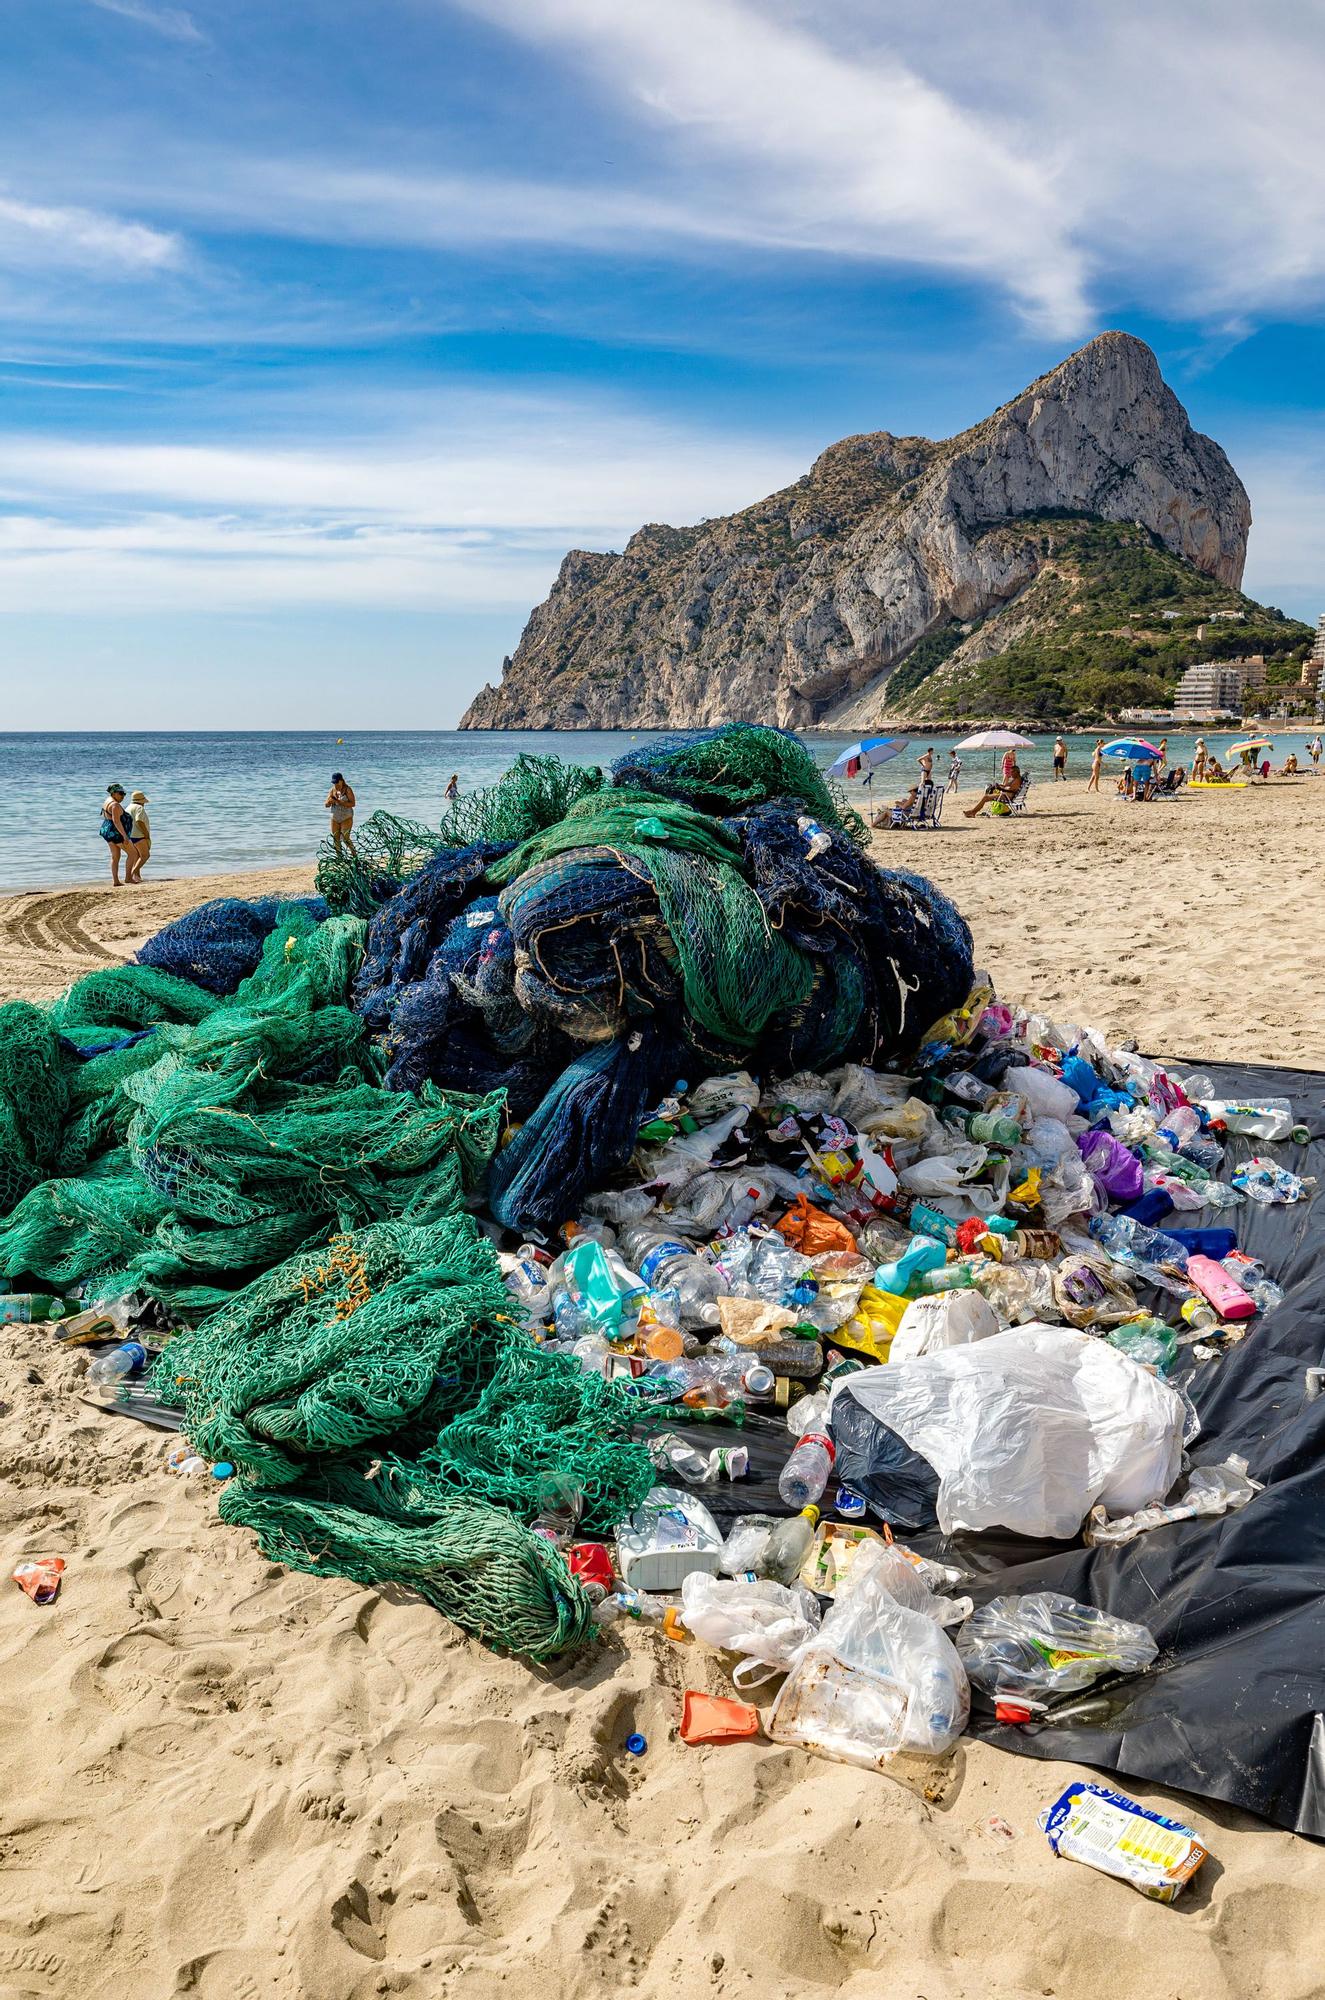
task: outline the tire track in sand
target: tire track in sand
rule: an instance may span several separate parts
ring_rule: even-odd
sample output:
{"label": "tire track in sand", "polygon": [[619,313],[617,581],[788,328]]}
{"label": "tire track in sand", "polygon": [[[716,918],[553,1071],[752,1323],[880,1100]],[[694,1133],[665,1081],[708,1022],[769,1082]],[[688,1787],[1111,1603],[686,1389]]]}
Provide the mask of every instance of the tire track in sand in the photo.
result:
{"label": "tire track in sand", "polygon": [[88,912],[105,899],[98,893],[72,892],[18,895],[0,899],[0,994],[18,991],[48,998],[81,975],[105,965],[122,963],[125,955],[91,935],[82,922]]}

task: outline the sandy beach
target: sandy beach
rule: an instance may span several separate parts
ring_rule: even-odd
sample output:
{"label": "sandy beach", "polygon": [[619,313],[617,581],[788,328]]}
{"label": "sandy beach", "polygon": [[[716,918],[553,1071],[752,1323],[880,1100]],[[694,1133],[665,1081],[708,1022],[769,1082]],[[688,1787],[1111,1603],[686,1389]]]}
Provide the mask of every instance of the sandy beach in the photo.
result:
{"label": "sandy beach", "polygon": [[[61,1553],[69,1564],[61,1599],[42,1610],[6,1582],[0,1626],[0,1844],[8,1885],[0,1920],[0,2000],[40,1995],[135,2000],[182,1993],[212,2000],[355,2000],[392,1992],[432,2000],[590,2000],[599,1995],[850,1996],[850,2000],[1098,2000],[1201,2000],[1221,1994],[1299,2000],[1321,1992],[1318,1938],[1325,1915],[1325,1854],[1242,1815],[1138,1783],[1126,1789],[1195,1826],[1213,1857],[1174,1909],[1050,1853],[1034,1820],[1075,1771],[965,1742],[933,1795],[766,1743],[690,1749],[675,1736],[683,1687],[730,1691],[717,1655],[634,1628],[554,1671],[496,1658],[408,1596],[286,1572],[216,1520],[211,1485],[164,1471],[168,1437],[93,1410],[77,1394],[84,1363],[28,1328],[7,1328],[0,1349],[0,1556]],[[1137,809],[1074,784],[1036,786],[1024,817],[967,823],[949,802],[938,833],[878,835],[879,857],[932,875],[973,921],[979,956],[1006,997],[1101,1025],[1159,1053],[1325,1065],[1314,931],[1325,783],[1309,779]],[[312,869],[0,897],[0,993],[46,999],[208,895],[308,890]],[[644,1757],[625,1754],[631,1730],[648,1738]]]}

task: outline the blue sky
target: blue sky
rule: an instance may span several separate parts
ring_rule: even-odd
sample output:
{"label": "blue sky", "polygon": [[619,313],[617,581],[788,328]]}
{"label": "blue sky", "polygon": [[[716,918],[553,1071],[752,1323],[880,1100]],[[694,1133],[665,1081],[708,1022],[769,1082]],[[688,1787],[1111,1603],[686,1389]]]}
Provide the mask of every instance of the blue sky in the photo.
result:
{"label": "blue sky", "polygon": [[873,428],[945,436],[975,420],[1106,325],[1148,339],[1195,422],[1225,445],[1253,497],[1248,590],[1312,620],[1325,606],[1325,196],[1317,129],[1325,88],[1325,23],[1310,5],[1122,0],[1091,10],[1034,0],[972,0],[940,11],[897,0],[484,0],[5,0],[0,153],[0,727],[449,726],[513,643],[568,546],[617,547],[643,519],[693,520],[746,503],[790,480],[833,438]]}

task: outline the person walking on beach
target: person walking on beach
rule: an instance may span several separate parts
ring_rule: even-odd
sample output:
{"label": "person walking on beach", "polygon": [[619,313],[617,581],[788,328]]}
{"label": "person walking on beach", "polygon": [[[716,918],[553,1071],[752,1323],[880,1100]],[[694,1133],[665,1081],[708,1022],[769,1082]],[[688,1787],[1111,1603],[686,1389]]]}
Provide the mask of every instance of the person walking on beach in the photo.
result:
{"label": "person walking on beach", "polygon": [[950,762],[946,788],[950,792],[956,792],[959,788],[959,779],[962,766],[962,760],[954,746],[950,752]]}
{"label": "person walking on beach", "polygon": [[1090,774],[1087,791],[1099,792],[1102,766],[1103,739],[1097,739],[1092,752]]}
{"label": "person walking on beach", "polygon": [[1192,771],[1193,781],[1204,781],[1209,755],[1204,738],[1198,737],[1195,744]]}
{"label": "person walking on beach", "polygon": [[1314,768],[1318,769],[1323,748],[1320,736],[1317,734],[1308,746],[1308,751]]}
{"label": "person walking on beach", "polygon": [[458,800],[459,792],[458,774],[452,773],[445,790],[444,797],[447,804],[453,804]]}
{"label": "person walking on beach", "polygon": [[1055,739],[1053,749],[1053,776],[1055,781],[1066,781],[1067,748],[1064,740],[1060,734]]}
{"label": "person walking on beach", "polygon": [[121,784],[115,783],[108,786],[102,809],[100,832],[109,847],[112,886],[120,886],[120,866],[123,858],[126,868],[125,880],[130,883],[134,881],[135,856],[131,836],[129,820],[124,808],[125,790]]}
{"label": "person walking on beach", "polygon": [[330,813],[331,832],[336,854],[340,857],[346,848],[357,859],[357,849],[352,838],[352,827],[356,801],[354,792],[341,772],[333,774],[325,805]]}
{"label": "person walking on beach", "polygon": [[131,795],[127,810],[135,859],[133,868],[129,879],[136,882],[140,880],[142,867],[150,857],[151,847],[150,822],[147,809],[149,801],[141,789],[136,789]]}

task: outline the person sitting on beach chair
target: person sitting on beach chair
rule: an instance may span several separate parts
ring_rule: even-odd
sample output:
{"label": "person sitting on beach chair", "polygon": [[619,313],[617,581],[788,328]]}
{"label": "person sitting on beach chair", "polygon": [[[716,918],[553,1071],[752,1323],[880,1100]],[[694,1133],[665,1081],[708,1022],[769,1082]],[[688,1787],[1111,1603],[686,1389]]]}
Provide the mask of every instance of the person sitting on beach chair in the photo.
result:
{"label": "person sitting on beach chair", "polygon": [[1009,808],[1019,798],[1027,781],[1014,761],[1004,781],[987,786],[984,792],[972,807],[965,810],[965,817],[974,817],[996,803]]}
{"label": "person sitting on beach chair", "polygon": [[1187,781],[1186,768],[1180,765],[1167,770],[1158,787],[1157,796],[1173,797]]}
{"label": "person sitting on beach chair", "polygon": [[912,787],[889,807],[882,807],[873,817],[872,824],[876,829],[919,828],[937,827],[939,821],[944,793],[938,784],[922,781]]}

